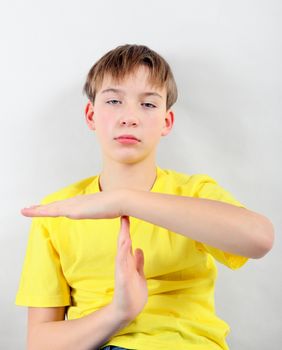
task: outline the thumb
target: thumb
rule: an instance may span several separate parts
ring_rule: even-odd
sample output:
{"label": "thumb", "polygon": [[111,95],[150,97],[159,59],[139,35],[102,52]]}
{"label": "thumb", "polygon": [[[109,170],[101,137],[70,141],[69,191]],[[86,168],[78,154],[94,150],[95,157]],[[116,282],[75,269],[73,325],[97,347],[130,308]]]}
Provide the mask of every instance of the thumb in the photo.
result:
{"label": "thumb", "polygon": [[139,274],[144,278],[145,278],[144,271],[144,254],[142,249],[138,248],[135,251],[135,256],[136,268]]}

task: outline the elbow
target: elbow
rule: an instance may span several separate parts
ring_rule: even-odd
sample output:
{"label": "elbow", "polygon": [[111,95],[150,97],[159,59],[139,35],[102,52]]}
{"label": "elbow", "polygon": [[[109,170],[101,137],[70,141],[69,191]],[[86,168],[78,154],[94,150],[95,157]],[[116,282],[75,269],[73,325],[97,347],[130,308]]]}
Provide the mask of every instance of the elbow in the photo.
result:
{"label": "elbow", "polygon": [[256,229],[254,230],[255,234],[254,253],[252,257],[252,258],[257,259],[264,257],[272,248],[273,247],[275,234],[274,231],[274,227],[271,221],[267,218],[265,216],[259,215],[259,216],[256,220]]}

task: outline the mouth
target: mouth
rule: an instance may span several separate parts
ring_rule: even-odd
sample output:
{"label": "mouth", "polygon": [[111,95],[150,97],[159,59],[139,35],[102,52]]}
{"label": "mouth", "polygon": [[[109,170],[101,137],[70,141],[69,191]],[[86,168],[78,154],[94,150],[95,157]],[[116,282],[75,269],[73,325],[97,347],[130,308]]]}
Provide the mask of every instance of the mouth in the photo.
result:
{"label": "mouth", "polygon": [[131,141],[129,140],[138,142],[142,141],[140,140],[136,137],[133,135],[122,135],[115,138],[115,140],[116,140],[123,141],[121,140],[127,141],[125,140]]}

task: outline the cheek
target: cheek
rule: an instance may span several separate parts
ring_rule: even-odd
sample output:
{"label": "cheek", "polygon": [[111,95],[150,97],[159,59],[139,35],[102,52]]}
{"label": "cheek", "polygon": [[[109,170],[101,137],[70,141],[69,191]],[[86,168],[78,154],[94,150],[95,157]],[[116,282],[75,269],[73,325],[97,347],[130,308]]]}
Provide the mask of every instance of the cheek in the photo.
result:
{"label": "cheek", "polygon": [[148,122],[144,124],[144,129],[146,129],[146,134],[148,135],[157,136],[161,131],[161,126],[157,120],[155,119],[153,120]]}
{"label": "cheek", "polygon": [[108,144],[114,137],[114,128],[113,119],[108,116],[104,115],[100,115],[98,120],[96,120],[96,133],[99,140],[101,144]]}
{"label": "cheek", "polygon": [[106,133],[112,126],[112,120],[111,116],[107,113],[103,113],[101,114],[100,114],[98,119],[96,121],[97,126],[101,133]]}

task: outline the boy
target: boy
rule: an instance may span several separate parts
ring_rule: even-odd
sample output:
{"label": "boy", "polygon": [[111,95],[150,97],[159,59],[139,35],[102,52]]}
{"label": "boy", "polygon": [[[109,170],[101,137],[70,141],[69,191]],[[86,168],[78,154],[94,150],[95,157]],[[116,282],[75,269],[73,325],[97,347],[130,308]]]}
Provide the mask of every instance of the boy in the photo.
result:
{"label": "boy", "polygon": [[88,128],[95,131],[102,150],[103,160],[101,173],[66,187],[44,198],[41,205],[23,209],[22,214],[33,218],[20,285],[15,304],[29,306],[28,317],[28,349],[68,349],[81,350],[101,348],[151,350],[192,349],[203,350],[228,349],[225,338],[229,330],[228,325],[216,316],[214,306],[214,285],[216,277],[216,269],[214,258],[232,269],[240,268],[249,258],[261,258],[272,248],[274,234],[271,222],[262,215],[248,210],[210,177],[202,174],[190,175],[162,169],[156,165],[156,152],[161,136],[165,136],[171,131],[174,121],[174,115],[171,108],[177,99],[177,88],[169,65],[159,54],[143,45],[122,45],[106,54],[90,69],[84,89],[89,99],[85,113]]}

